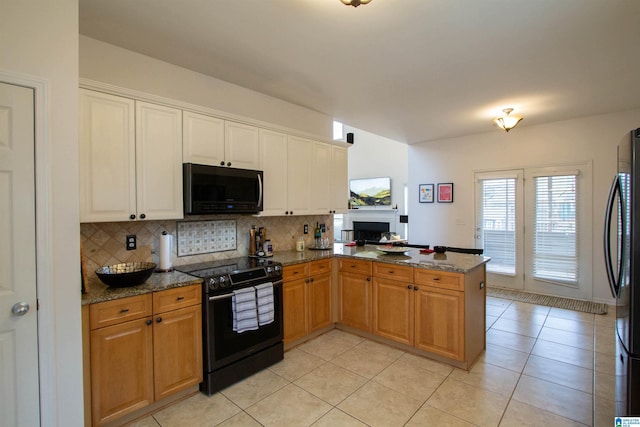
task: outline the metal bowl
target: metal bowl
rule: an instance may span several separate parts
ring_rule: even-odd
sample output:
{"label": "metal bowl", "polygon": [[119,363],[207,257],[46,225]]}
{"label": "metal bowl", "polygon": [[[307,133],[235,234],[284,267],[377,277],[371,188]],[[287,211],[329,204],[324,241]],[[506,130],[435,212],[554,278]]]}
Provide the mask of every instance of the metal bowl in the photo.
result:
{"label": "metal bowl", "polygon": [[150,262],[131,262],[129,263],[121,263],[102,267],[96,270],[96,274],[102,282],[111,287],[132,287],[143,283],[149,278],[156,268],[157,264]]}

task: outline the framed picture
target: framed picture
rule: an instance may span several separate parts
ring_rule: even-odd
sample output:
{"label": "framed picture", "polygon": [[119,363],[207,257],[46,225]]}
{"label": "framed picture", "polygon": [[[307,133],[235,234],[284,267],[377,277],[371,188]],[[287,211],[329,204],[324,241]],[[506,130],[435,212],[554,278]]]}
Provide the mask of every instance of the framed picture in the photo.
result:
{"label": "framed picture", "polygon": [[422,203],[433,203],[434,201],[434,184],[420,184],[419,187],[419,202]]}
{"label": "framed picture", "polygon": [[453,203],[453,183],[438,183],[437,188],[437,199],[438,203]]}

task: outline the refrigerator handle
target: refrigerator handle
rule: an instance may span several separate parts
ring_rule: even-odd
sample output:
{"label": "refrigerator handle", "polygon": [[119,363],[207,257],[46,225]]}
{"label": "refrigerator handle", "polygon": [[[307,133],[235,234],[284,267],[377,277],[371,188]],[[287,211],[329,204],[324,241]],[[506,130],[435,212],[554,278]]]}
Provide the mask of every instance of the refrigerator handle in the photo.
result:
{"label": "refrigerator handle", "polygon": [[618,286],[617,279],[614,272],[611,250],[611,224],[614,217],[614,209],[616,197],[620,195],[620,182],[619,177],[617,174],[613,182],[609,193],[605,215],[604,234],[604,245],[605,263],[606,271],[613,298],[617,298],[618,290]]}

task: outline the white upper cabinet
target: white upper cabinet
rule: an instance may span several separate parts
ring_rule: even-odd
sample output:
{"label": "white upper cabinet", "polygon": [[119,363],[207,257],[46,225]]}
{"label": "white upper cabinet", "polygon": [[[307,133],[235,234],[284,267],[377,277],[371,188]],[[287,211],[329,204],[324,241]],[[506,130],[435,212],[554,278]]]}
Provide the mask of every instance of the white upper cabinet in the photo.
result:
{"label": "white upper cabinet", "polygon": [[333,182],[331,175],[331,145],[319,142],[313,142],[313,159],[311,173],[311,185],[310,189],[311,193],[312,213],[323,214],[331,213],[332,207],[331,189]]}
{"label": "white upper cabinet", "polygon": [[225,164],[225,120],[192,112],[183,111],[183,159],[185,163],[190,163],[219,166]]}
{"label": "white upper cabinet", "polygon": [[276,216],[287,215],[289,211],[287,194],[288,178],[288,136],[282,133],[260,129],[260,168],[263,172],[264,185],[263,208],[261,215],[268,216]]}
{"label": "white upper cabinet", "polygon": [[124,221],[134,219],[177,219],[183,217],[182,189],[182,118],[180,110],[87,90],[80,90],[79,132],[80,176],[80,221],[88,222]]}
{"label": "white upper cabinet", "polygon": [[184,120],[183,143],[183,159],[185,163],[192,163],[216,166],[224,166],[245,169],[259,169],[260,161],[260,155],[259,128],[252,126],[223,120],[218,118],[197,113],[184,111],[183,116]]}
{"label": "white upper cabinet", "polygon": [[348,148],[332,145],[331,178],[332,202],[331,213],[343,213],[347,212],[349,195],[348,182]]}
{"label": "white upper cabinet", "polygon": [[287,190],[289,213],[291,215],[307,215],[312,212],[311,177],[313,146],[313,142],[303,138],[288,136],[288,181]]}

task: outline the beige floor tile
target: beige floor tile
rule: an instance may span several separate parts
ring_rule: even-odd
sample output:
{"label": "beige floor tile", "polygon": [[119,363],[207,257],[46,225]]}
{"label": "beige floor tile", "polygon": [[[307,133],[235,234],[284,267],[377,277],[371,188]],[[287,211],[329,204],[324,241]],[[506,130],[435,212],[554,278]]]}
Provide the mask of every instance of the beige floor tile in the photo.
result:
{"label": "beige floor tile", "polygon": [[295,381],[296,385],[309,392],[321,399],[335,406],[368,381],[368,379],[354,373],[331,363],[332,362],[328,362]]}
{"label": "beige floor tile", "polygon": [[608,310],[607,314],[601,315],[595,315],[594,318],[596,325],[603,325],[609,326],[613,328],[615,326],[616,318],[616,306],[608,306]]}
{"label": "beige floor tile", "polygon": [[423,427],[427,426],[448,427],[473,427],[474,425],[452,415],[426,404],[424,404],[405,426],[408,427]]}
{"label": "beige floor tile", "polygon": [[191,427],[208,426],[216,425],[241,412],[240,408],[232,403],[229,399],[219,393],[209,396],[199,393],[191,397],[168,407],[158,412],[153,415],[157,422],[163,427],[182,427],[187,425]]}
{"label": "beige floor tile", "polygon": [[326,362],[327,361],[295,348],[286,352],[283,360],[269,368],[273,372],[282,377],[290,381],[293,381],[308,373]]}
{"label": "beige floor tile", "polygon": [[537,325],[543,325],[547,317],[547,312],[543,310],[535,311],[537,310],[527,310],[519,309],[515,307],[510,307],[503,313],[501,317],[505,319],[509,319],[519,321],[517,322],[529,323]]}
{"label": "beige floor tile", "polygon": [[363,341],[363,339],[354,335],[339,331],[335,329],[331,331],[305,343],[297,347],[297,348],[310,354],[328,361],[347,351]]}
{"label": "beige floor tile", "polygon": [[423,402],[438,388],[447,377],[442,375],[423,369],[416,365],[406,364],[404,360],[398,360],[372,379],[376,382],[398,392],[405,394]]}
{"label": "beige floor tile", "polygon": [[382,426],[387,427],[404,425],[418,409],[421,406],[422,402],[372,381],[366,384],[338,405],[339,409],[370,426]]}
{"label": "beige floor tile", "polygon": [[565,319],[556,317],[549,316],[544,324],[545,327],[567,331],[590,336],[594,336],[594,323],[588,323],[576,320]]}
{"label": "beige floor tile", "polygon": [[595,393],[596,395],[604,398],[613,400],[615,396],[616,388],[616,376],[600,372],[595,372],[595,376],[594,380],[595,384]]}
{"label": "beige floor tile", "polygon": [[400,362],[406,365],[410,365],[426,370],[445,376],[449,375],[453,371],[453,367],[447,364],[440,362],[421,356],[408,353],[404,353],[398,360]]}
{"label": "beige floor tile", "polygon": [[548,315],[551,309],[550,307],[517,301],[513,301],[509,308],[517,310],[526,311],[538,314]]}
{"label": "beige floor tile", "polygon": [[534,355],[531,355],[523,372],[523,374],[531,376],[565,386],[591,394],[593,390],[593,370],[547,358]]}
{"label": "beige floor tile", "polygon": [[400,357],[403,353],[402,351],[388,347],[369,341],[363,341],[363,342],[338,356],[331,362],[337,365],[367,378],[370,379],[379,373]]}
{"label": "beige floor tile", "polygon": [[485,329],[487,330],[497,321],[499,317],[498,317],[487,315],[485,319]]}
{"label": "beige floor tile", "polygon": [[483,362],[477,362],[469,372],[456,368],[450,376],[450,378],[464,383],[473,386],[497,393],[505,396],[510,397],[515,388],[519,378],[519,373],[490,364]]}
{"label": "beige floor tile", "polygon": [[448,378],[436,391],[427,402],[429,405],[476,425],[483,426],[497,426],[507,405],[509,398],[500,394],[489,391],[478,387],[472,386],[450,378]]}
{"label": "beige floor tile", "polygon": [[545,327],[542,328],[542,329],[538,337],[538,339],[567,345],[593,351],[594,347],[594,342],[593,335],[586,335]]}
{"label": "beige floor tile", "polygon": [[599,333],[596,333],[595,347],[595,351],[598,352],[613,355],[617,355],[617,350],[616,348],[618,339],[615,330],[611,330],[609,331],[603,331]]}
{"label": "beige floor tile", "polygon": [[130,423],[125,425],[127,426],[125,427],[160,427],[160,424],[152,417],[154,416],[148,416],[146,417]]}
{"label": "beige floor tile", "polygon": [[563,309],[554,307],[550,309],[549,314],[550,317],[557,317],[570,320],[575,320],[579,321],[593,324],[595,321],[595,314],[586,313],[572,310]]}
{"label": "beige floor tile", "polygon": [[491,328],[486,335],[486,343],[489,344],[498,345],[527,353],[530,353],[537,339],[525,336]]}
{"label": "beige floor tile", "polygon": [[612,375],[622,375],[622,365],[619,363],[617,363],[618,359],[618,355],[614,354],[608,354],[597,352],[594,353],[595,361],[595,369],[597,372],[601,372]]}
{"label": "beige floor tile", "polygon": [[486,296],[486,305],[489,306],[496,306],[505,308],[511,305],[511,301],[502,298],[498,298],[490,296]]}
{"label": "beige floor tile", "polygon": [[216,425],[216,427],[261,427],[261,424],[259,423],[249,415],[245,412],[242,412],[228,419],[222,423]]}
{"label": "beige floor tile", "polygon": [[574,427],[583,427],[586,425],[569,419],[526,404],[515,400],[511,400],[503,417],[500,423],[500,427],[511,427],[515,426],[522,427],[561,426]]}
{"label": "beige floor tile", "polygon": [[247,408],[246,412],[264,426],[308,426],[312,424],[332,409],[332,406],[304,390],[293,384],[290,384],[271,395]]}
{"label": "beige floor tile", "polygon": [[603,426],[613,426],[613,420],[616,415],[616,406],[615,401],[604,397],[595,396],[594,421],[594,426],[598,427]]}
{"label": "beige floor tile", "polygon": [[513,395],[513,399],[587,425],[592,425],[592,416],[593,396],[590,394],[547,381],[525,375],[522,376]]}
{"label": "beige floor tile", "polygon": [[568,363],[590,369],[593,369],[593,352],[591,351],[568,345],[542,340],[539,339],[536,343],[531,353],[540,356],[549,358],[563,362]]}
{"label": "beige floor tile", "polygon": [[484,354],[479,358],[479,362],[483,361],[515,372],[521,373],[524,368],[529,355],[530,354],[497,345],[487,344]]}
{"label": "beige floor tile", "polygon": [[289,384],[290,382],[279,376],[269,370],[263,370],[221,391],[221,393],[241,408],[245,409],[253,404],[270,395]]}
{"label": "beige floor tile", "polygon": [[366,427],[366,424],[335,408],[334,408],[322,417],[311,426],[315,427]]}
{"label": "beige floor tile", "polygon": [[507,307],[491,305],[487,304],[486,307],[486,315],[495,317],[499,317],[505,312],[506,308]]}
{"label": "beige floor tile", "polygon": [[542,324],[537,324],[521,322],[506,318],[502,317],[496,321],[492,327],[494,329],[526,336],[536,338],[540,332],[542,328]]}

